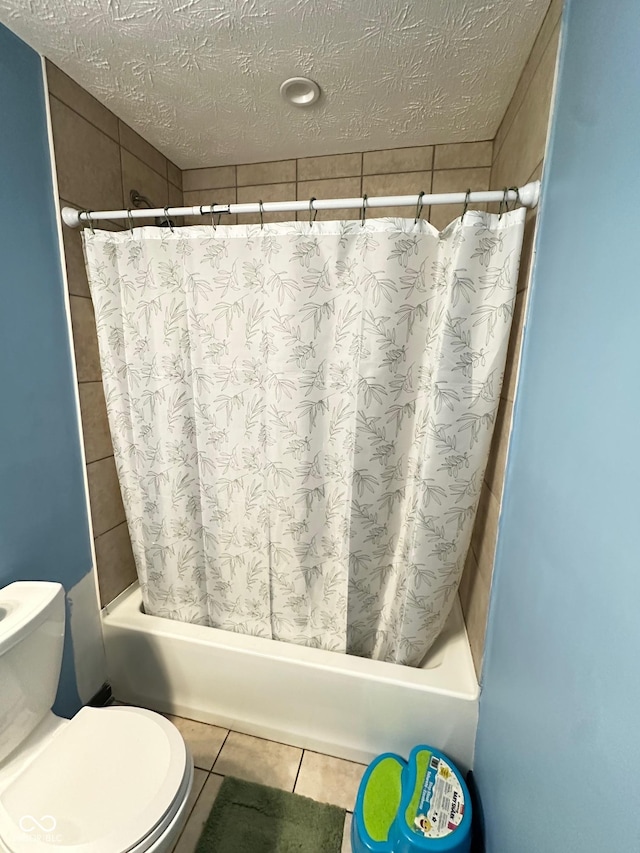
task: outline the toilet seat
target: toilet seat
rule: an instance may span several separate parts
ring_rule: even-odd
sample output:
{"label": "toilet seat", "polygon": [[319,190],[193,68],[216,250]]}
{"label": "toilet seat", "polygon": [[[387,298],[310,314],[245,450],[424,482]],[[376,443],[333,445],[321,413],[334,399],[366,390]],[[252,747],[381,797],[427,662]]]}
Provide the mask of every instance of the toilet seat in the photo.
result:
{"label": "toilet seat", "polygon": [[143,709],[123,707],[84,708],[54,735],[49,743],[0,794],[0,842],[12,853],[62,853],[124,853],[131,850],[141,853],[152,845],[172,821],[188,794],[192,779],[192,763],[180,733],[171,723],[158,714]]}

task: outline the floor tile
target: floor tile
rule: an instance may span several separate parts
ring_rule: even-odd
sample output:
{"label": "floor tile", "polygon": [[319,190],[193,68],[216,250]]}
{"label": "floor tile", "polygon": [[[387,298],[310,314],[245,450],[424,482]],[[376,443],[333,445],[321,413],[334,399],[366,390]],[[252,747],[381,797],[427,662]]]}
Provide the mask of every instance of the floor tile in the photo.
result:
{"label": "floor tile", "polygon": [[209,774],[205,771],[196,767],[194,770],[194,777],[192,787],[188,799],[186,812],[188,817],[189,816],[205,784]]}
{"label": "floor tile", "polygon": [[174,848],[173,853],[194,853],[204,825],[209,815],[223,780],[223,777],[215,774],[209,774],[202,790],[198,797],[185,826]]}
{"label": "floor tile", "polygon": [[226,737],[229,733],[227,729],[222,729],[218,726],[212,726],[207,723],[200,723],[195,720],[188,720],[184,717],[176,717],[171,714],[165,714],[166,718],[171,721],[180,732],[191,752],[195,766],[207,770],[211,770]]}
{"label": "floor tile", "polygon": [[365,769],[363,765],[309,751],[305,751],[295,787],[295,792],[318,801],[330,803],[352,811],[354,806],[360,780]]}
{"label": "floor tile", "polygon": [[353,815],[349,812],[345,816],[345,820],[341,853],[352,853],[351,841],[350,840],[352,819]]}
{"label": "floor tile", "polygon": [[231,731],[214,765],[215,772],[236,777],[289,791],[293,789],[303,750],[297,748]]}

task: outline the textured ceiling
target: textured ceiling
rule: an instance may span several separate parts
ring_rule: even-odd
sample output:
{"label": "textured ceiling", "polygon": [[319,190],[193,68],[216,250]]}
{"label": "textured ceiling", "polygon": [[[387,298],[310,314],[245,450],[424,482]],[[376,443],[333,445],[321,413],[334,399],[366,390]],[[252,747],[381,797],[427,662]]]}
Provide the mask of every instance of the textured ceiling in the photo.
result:
{"label": "textured ceiling", "polygon": [[[0,0],[0,20],[70,75],[182,168],[437,143],[493,138],[548,5],[548,0]],[[281,80],[294,75],[310,76],[320,84],[324,95],[315,106],[303,110],[283,103],[278,93]]]}

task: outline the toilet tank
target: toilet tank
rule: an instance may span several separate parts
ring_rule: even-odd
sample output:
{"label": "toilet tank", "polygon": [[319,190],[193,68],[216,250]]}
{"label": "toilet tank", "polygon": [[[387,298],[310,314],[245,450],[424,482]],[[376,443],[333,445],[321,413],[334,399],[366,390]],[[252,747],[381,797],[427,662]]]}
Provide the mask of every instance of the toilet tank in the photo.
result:
{"label": "toilet tank", "polygon": [[59,584],[46,582],[16,582],[0,589],[0,762],[25,740],[51,709],[56,695],[60,673],[64,635],[65,611],[63,587]]}

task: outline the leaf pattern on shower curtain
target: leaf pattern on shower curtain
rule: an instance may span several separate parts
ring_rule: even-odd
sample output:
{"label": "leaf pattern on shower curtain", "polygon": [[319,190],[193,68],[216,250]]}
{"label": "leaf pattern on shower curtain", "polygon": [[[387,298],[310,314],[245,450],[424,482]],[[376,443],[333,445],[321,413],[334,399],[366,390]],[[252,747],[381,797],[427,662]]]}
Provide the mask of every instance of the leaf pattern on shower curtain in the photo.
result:
{"label": "leaf pattern on shower curtain", "polygon": [[498,404],[515,291],[525,211],[519,209],[501,217],[470,211],[440,234],[426,222],[409,220],[297,223],[164,229],[147,227],[128,232],[84,232],[89,277],[95,309],[107,406],[120,481],[145,607],[153,614],[289,642],[418,665],[441,629],[450,610],[465,561]]}

